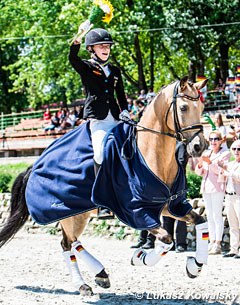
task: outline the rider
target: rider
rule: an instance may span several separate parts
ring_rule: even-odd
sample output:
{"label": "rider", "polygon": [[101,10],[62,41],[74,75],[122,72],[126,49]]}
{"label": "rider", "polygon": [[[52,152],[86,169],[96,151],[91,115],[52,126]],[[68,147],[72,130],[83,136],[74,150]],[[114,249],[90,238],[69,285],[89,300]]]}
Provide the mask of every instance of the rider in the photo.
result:
{"label": "rider", "polygon": [[[110,34],[105,29],[99,28],[95,28],[88,32],[85,38],[85,45],[91,56],[90,60],[82,60],[78,55],[81,43],[81,38],[77,38],[70,47],[69,60],[73,68],[77,71],[81,78],[85,90],[86,96],[83,118],[90,120],[90,130],[92,139],[92,143],[94,155],[94,165],[95,175],[96,175],[103,160],[103,144],[104,138],[108,131],[115,127],[119,122],[119,117],[120,113],[130,118],[130,116],[127,110],[128,106],[124,90],[122,78],[119,68],[109,63],[109,59],[111,48],[114,43]],[[105,209],[99,212],[99,217],[103,217],[109,215],[109,211]],[[86,31],[89,29],[89,25],[84,22],[79,27]],[[117,100],[114,95],[114,94],[116,94]]]}

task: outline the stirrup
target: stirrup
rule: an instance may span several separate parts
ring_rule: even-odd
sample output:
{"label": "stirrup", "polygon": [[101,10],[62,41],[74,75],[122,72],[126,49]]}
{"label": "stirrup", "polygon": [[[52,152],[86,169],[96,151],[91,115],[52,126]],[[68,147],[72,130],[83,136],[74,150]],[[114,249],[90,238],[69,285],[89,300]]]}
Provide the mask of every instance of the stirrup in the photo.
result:
{"label": "stirrup", "polygon": [[195,257],[189,256],[187,257],[186,270],[188,277],[193,279],[194,278],[198,277],[200,275],[202,268],[202,264],[200,264],[196,261]]}
{"label": "stirrup", "polygon": [[111,219],[115,219],[113,218],[115,217],[113,212],[105,208],[98,208],[98,211],[97,218],[101,220]]}

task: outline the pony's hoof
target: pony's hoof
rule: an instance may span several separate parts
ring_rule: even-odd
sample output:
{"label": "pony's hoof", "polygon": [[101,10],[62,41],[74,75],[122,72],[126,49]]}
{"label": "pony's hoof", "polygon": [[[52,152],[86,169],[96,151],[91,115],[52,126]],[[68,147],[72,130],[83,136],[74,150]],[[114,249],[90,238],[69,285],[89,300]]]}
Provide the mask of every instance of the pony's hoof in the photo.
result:
{"label": "pony's hoof", "polygon": [[79,289],[80,295],[83,296],[92,296],[94,295],[92,289],[89,285],[85,284],[83,284]]}
{"label": "pony's hoof", "polygon": [[187,257],[186,271],[189,278],[193,278],[191,279],[198,277],[200,275],[202,268],[202,264],[197,263],[196,259],[193,257],[189,257],[191,256]]}
{"label": "pony's hoof", "polygon": [[110,281],[108,277],[107,278],[97,277],[96,275],[95,279],[95,283],[99,286],[106,289],[110,287]]}

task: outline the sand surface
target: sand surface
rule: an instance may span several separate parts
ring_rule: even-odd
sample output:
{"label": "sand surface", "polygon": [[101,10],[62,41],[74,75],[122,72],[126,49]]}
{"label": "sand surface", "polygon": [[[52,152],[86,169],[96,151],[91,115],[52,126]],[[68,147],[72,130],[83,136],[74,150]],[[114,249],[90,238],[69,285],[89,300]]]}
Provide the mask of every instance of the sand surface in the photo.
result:
{"label": "sand surface", "polygon": [[99,288],[94,282],[94,277],[88,270],[85,265],[81,265],[83,276],[88,284],[92,287],[95,293],[93,297],[82,298],[73,286],[62,256],[62,251],[60,245],[61,235],[52,235],[45,233],[27,233],[23,228],[14,239],[0,250],[0,305],[73,305],[82,304],[113,305],[130,304],[134,305],[141,304],[156,304],[167,305],[184,304],[188,305],[199,304],[240,304],[240,260],[223,258],[219,255],[209,257],[209,264],[204,269],[200,277],[193,280],[188,278],[185,271],[186,256],[193,254],[189,252],[178,254],[173,251],[169,252],[155,267],[133,267],[130,263],[132,251],[130,241],[120,241],[113,239],[82,237],[82,244],[103,263],[110,275],[111,285],[109,289]]}

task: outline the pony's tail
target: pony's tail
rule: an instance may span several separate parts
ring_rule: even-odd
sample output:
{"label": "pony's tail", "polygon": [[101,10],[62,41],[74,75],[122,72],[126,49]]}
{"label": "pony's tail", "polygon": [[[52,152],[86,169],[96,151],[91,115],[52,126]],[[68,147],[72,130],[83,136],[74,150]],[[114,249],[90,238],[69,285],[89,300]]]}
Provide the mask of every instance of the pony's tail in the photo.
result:
{"label": "pony's tail", "polygon": [[12,186],[10,206],[10,214],[0,231],[0,248],[6,243],[13,238],[16,233],[23,227],[28,218],[29,214],[26,203],[25,195],[25,191],[28,179],[32,169],[31,165],[26,171],[19,174],[15,180],[13,186]]}

